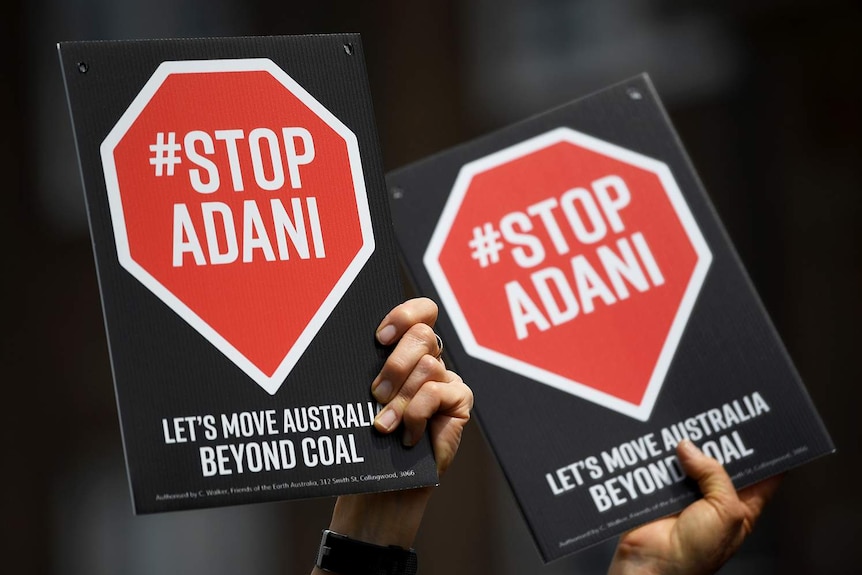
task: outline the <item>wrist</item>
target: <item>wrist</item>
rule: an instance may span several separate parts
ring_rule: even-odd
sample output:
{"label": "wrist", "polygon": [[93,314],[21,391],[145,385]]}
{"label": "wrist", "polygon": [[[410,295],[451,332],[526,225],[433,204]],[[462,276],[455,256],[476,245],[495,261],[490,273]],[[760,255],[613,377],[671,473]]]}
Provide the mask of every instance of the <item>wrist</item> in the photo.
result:
{"label": "wrist", "polygon": [[405,548],[412,548],[432,487],[372,494],[352,495],[342,496],[337,499],[330,524],[329,529],[353,539],[379,545],[395,545]]}

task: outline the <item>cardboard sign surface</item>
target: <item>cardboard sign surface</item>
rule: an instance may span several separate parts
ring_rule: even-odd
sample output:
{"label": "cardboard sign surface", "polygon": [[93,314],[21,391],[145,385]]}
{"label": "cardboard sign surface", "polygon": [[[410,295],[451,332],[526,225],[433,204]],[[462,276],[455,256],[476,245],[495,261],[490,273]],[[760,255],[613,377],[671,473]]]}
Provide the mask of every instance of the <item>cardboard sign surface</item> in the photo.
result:
{"label": "cardboard sign surface", "polygon": [[436,484],[436,469],[427,438],[415,450],[402,449],[399,437],[381,437],[371,427],[378,408],[369,387],[389,351],[376,343],[373,333],[386,312],[404,300],[361,44],[357,35],[312,36],[59,43],[58,47],[76,139],[96,260],[134,509],[139,513],[406,488]]}
{"label": "cardboard sign surface", "polygon": [[544,560],[551,561],[617,535],[640,524],[681,510],[698,496],[696,485],[681,472],[674,446],[685,436],[724,464],[739,488],[834,451],[833,444],[742,266],[646,74],[387,174],[398,240],[418,292],[442,303],[438,328],[445,340],[448,357],[475,392],[477,416],[522,510]]}

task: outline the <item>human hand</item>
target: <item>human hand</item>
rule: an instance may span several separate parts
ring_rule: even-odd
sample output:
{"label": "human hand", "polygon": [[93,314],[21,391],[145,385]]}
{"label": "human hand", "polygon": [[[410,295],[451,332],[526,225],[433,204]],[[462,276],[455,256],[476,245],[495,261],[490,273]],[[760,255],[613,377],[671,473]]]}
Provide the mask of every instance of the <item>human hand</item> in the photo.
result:
{"label": "human hand", "polygon": [[703,497],[690,505],[677,515],[660,519],[627,532],[620,539],[608,573],[612,575],[702,575],[715,573],[738,549],[744,540],[751,532],[764,507],[777,489],[783,476],[775,476],[737,492],[729,476],[718,461],[705,455],[691,441],[683,440],[677,447],[677,454],[685,472],[697,482]]}
{"label": "human hand", "polygon": [[379,432],[390,433],[403,423],[402,442],[412,447],[420,440],[428,425],[439,475],[443,474],[451,463],[459,446],[464,427],[469,420],[473,404],[473,393],[455,372],[447,370],[441,356],[443,343],[432,329],[437,317],[437,305],[428,298],[416,298],[397,306],[382,320],[377,330],[377,340],[386,345],[398,342],[372,385],[372,392],[379,403],[386,405],[374,421]]}
{"label": "human hand", "polygon": [[[463,431],[470,418],[473,402],[473,393],[457,374],[446,369],[441,357],[442,347],[433,329],[438,313],[437,304],[426,298],[416,298],[403,303],[392,309],[377,327],[376,336],[381,344],[395,346],[371,386],[373,395],[384,407],[374,421],[375,428],[382,433],[391,433],[402,426],[402,443],[412,447],[421,439],[427,427],[429,431],[439,476],[448,469],[459,447]],[[336,502],[329,528],[351,538],[380,545],[396,545],[406,548],[412,545],[433,488],[422,488],[367,494],[340,496]],[[319,569],[314,569],[314,575],[322,573]]]}

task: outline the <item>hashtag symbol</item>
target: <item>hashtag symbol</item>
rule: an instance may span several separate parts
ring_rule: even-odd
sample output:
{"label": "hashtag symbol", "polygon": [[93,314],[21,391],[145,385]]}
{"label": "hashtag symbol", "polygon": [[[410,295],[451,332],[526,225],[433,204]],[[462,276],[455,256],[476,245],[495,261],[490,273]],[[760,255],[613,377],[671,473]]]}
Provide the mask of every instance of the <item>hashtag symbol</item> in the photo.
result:
{"label": "hashtag symbol", "polygon": [[473,234],[473,239],[469,242],[469,246],[472,250],[471,254],[472,258],[478,260],[480,267],[486,267],[491,263],[495,263],[499,262],[499,252],[504,248],[504,244],[498,240],[502,235],[495,229],[491,223],[486,223],[480,227],[474,227]]}
{"label": "hashtag symbol", "polygon": [[181,145],[176,142],[176,132],[169,132],[167,135],[167,143],[165,140],[165,133],[158,131],[157,136],[156,143],[149,146],[150,151],[155,154],[148,160],[150,164],[155,166],[155,176],[159,177],[163,175],[165,166],[167,170],[166,176],[174,176],[174,166],[181,163],[181,159],[176,153],[181,150]]}

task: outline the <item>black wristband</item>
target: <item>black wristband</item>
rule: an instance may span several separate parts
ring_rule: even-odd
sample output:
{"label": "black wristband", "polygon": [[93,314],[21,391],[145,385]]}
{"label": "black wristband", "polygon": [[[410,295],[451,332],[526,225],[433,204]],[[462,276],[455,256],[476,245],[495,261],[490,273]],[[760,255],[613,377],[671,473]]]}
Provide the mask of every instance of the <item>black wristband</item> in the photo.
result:
{"label": "black wristband", "polygon": [[342,575],[415,575],[418,567],[416,551],[393,545],[387,546],[377,545],[353,539],[341,534],[325,529],[323,533],[317,557],[316,566],[324,570]]}

